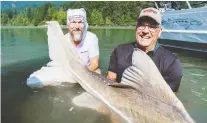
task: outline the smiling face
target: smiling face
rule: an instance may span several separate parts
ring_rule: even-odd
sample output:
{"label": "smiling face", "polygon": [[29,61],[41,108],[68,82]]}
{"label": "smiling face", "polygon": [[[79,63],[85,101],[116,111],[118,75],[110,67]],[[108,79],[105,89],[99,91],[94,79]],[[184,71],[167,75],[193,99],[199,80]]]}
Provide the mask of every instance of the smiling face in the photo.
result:
{"label": "smiling face", "polygon": [[160,26],[156,21],[149,17],[141,17],[138,21],[138,23],[136,29],[136,39],[138,44],[140,48],[141,49],[145,51],[145,52],[152,51],[154,48],[156,44],[157,40],[161,34],[162,30]]}
{"label": "smiling face", "polygon": [[82,39],[83,34],[84,30],[84,24],[83,20],[78,19],[74,19],[70,21],[67,26],[70,32],[71,38],[72,41],[76,42],[80,42]]}

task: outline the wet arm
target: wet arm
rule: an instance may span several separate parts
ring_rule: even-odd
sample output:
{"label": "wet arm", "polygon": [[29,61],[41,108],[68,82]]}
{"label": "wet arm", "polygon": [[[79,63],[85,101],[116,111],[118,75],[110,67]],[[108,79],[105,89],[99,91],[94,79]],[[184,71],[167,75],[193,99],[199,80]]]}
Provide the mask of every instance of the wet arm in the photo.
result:
{"label": "wet arm", "polygon": [[114,49],[110,57],[110,60],[108,70],[106,77],[109,79],[114,80],[112,81],[116,81],[117,77],[117,72],[116,74],[117,68],[117,59],[116,55],[117,57],[116,53],[116,49]]}
{"label": "wet arm", "polygon": [[180,85],[181,79],[183,75],[182,73],[182,69],[179,59],[176,59],[169,67],[167,71],[163,76],[165,80],[168,84],[172,90],[174,92],[178,91]]}
{"label": "wet arm", "polygon": [[107,76],[107,78],[112,80],[115,81],[116,81],[117,75],[117,74],[111,71],[108,71],[107,74],[106,78]]}
{"label": "wet arm", "polygon": [[91,71],[95,71],[94,72],[98,69],[99,65],[99,56],[94,56],[96,57],[92,57],[90,60],[90,65],[86,67]]}

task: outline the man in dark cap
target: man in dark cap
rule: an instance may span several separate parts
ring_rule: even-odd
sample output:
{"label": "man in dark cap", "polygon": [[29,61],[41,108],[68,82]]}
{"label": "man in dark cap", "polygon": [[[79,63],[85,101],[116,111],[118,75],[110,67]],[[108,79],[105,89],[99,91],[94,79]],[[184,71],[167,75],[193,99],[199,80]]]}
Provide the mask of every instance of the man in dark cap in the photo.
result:
{"label": "man in dark cap", "polygon": [[110,58],[109,68],[108,69],[107,78],[108,78],[117,82],[121,82],[122,75],[125,69],[132,65],[132,56],[133,50],[134,48],[138,48],[142,50],[150,56],[156,65],[160,72],[163,77],[167,83],[174,92],[177,91],[180,85],[181,80],[182,76],[182,69],[178,57],[174,55],[174,54],[167,50],[159,44],[158,39],[160,36],[162,32],[161,21],[161,15],[160,11],[154,8],[147,8],[142,10],[137,20],[136,31],[136,42],[126,44],[122,44],[118,46],[114,49]]}

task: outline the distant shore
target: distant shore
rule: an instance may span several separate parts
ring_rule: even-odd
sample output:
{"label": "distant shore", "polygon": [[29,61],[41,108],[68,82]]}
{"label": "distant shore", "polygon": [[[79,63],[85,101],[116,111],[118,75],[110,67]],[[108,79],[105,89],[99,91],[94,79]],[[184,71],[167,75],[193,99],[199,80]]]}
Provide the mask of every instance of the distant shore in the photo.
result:
{"label": "distant shore", "polygon": [[[135,29],[135,26],[90,26],[89,24],[89,29]],[[47,25],[44,25],[40,26],[1,26],[2,29],[11,28],[47,28]],[[67,28],[66,25],[60,25],[62,29],[63,28]]]}

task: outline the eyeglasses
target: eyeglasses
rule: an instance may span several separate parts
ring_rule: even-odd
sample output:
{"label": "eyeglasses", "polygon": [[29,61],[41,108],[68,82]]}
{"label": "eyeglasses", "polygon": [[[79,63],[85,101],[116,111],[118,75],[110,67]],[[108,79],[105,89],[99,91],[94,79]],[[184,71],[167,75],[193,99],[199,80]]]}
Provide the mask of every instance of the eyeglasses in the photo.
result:
{"label": "eyeglasses", "polygon": [[144,30],[147,26],[149,30],[151,32],[155,32],[158,27],[159,29],[159,26],[155,25],[137,25],[137,29],[142,30]]}

